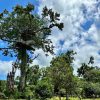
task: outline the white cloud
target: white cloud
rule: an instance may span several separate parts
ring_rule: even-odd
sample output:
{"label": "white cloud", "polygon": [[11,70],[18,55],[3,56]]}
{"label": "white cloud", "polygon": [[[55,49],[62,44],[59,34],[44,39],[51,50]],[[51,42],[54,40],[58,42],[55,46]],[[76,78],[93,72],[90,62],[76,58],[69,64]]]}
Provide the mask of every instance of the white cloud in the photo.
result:
{"label": "white cloud", "polygon": [[4,74],[5,76],[9,71],[10,73],[12,66],[11,68],[12,64],[12,61],[0,61],[0,74]]}
{"label": "white cloud", "polygon": [[[13,61],[0,61],[0,75],[7,76],[8,73],[12,71],[12,65]],[[15,77],[20,75],[20,71],[18,70],[16,70]]]}
{"label": "white cloud", "polygon": [[36,58],[33,62],[34,65],[40,65],[40,67],[45,66],[43,67],[48,66],[49,66],[51,60],[53,56],[53,55],[48,54],[50,55],[48,56],[46,56],[44,52],[42,52],[44,51],[40,49],[36,51],[35,54],[39,54],[38,58]]}
{"label": "white cloud", "polygon": [[[91,55],[95,57],[95,64],[99,65],[100,57],[98,53],[100,46],[100,29],[99,25],[100,21],[100,6],[96,7],[99,1],[95,0],[40,0],[40,4],[41,3],[39,7],[39,14],[41,13],[42,9],[45,5],[49,8],[51,8],[55,11],[56,11],[61,14],[61,18],[60,18],[63,23],[64,21],[64,27],[63,31],[58,31],[58,29],[56,28],[53,29],[52,34],[49,38],[52,39],[53,43],[55,47],[54,51],[57,55],[58,53],[59,52],[64,52],[68,50],[69,49],[73,49],[78,53],[75,56],[76,61],[74,63],[74,68],[78,68],[82,62],[88,62],[89,58]],[[41,50],[37,50],[36,53],[37,55],[38,53],[40,54],[38,58],[34,60],[33,64],[38,64],[41,66],[49,66],[49,64],[53,56],[51,55],[47,57],[45,55],[43,51]],[[0,61],[0,74],[2,73],[7,74],[7,72],[11,70],[11,65],[12,61],[8,62],[4,61]],[[94,22],[91,26],[89,30],[85,31],[84,31],[80,25],[90,19],[95,21]],[[87,43],[86,39],[88,38],[95,42],[94,44],[88,43]],[[62,46],[59,42],[59,40],[65,41],[64,42],[64,44]],[[17,73],[19,76],[19,71]]]}
{"label": "white cloud", "polygon": [[[57,30],[56,28],[53,29],[52,34],[49,38],[52,39],[53,43],[56,47],[54,51],[55,51],[56,55],[60,50],[60,53],[62,49],[62,52],[69,50],[67,49],[72,49],[76,51],[77,53],[76,57],[75,55],[76,61],[74,63],[74,68],[78,68],[82,62],[88,62],[90,56],[94,56],[95,58],[95,64],[99,65],[100,62],[99,61],[100,57],[98,53],[100,45],[100,28],[100,24],[97,23],[100,22],[100,7],[97,7],[98,1],[96,0],[56,0],[40,0],[41,2],[40,6],[39,7],[39,15],[42,10],[43,7],[46,6],[49,8],[51,8],[55,11],[59,12],[61,15],[61,21],[64,22],[64,28],[62,32]],[[89,29],[90,30],[83,30],[81,26],[81,24],[85,22],[90,19],[94,21],[94,22]],[[59,40],[63,40],[64,42],[64,44],[62,46],[59,42]],[[42,60],[45,59],[44,61],[46,61],[46,64],[50,62],[47,62],[44,55],[42,55]],[[87,43],[86,39],[89,39],[95,43],[88,42]],[[37,60],[40,65],[40,60]]]}

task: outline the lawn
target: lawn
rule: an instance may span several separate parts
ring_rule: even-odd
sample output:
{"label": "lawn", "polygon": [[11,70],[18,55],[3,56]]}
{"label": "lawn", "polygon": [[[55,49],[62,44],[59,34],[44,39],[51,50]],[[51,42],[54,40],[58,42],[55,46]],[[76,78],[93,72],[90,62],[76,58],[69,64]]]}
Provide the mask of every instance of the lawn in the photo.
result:
{"label": "lawn", "polygon": [[[100,100],[100,98],[96,99],[92,98],[94,99],[80,99],[83,100]],[[53,97],[53,98],[49,100],[59,100],[59,98],[57,97]],[[70,100],[79,100],[79,98],[70,98]],[[66,99],[62,97],[61,100],[66,100]]]}

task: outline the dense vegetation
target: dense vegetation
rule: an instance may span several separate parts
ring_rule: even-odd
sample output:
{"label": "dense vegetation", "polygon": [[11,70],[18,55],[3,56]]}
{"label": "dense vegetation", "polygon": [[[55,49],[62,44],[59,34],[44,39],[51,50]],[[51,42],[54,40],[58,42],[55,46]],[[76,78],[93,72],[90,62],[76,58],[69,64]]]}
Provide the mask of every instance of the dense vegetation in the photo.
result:
{"label": "dense vegetation", "polygon": [[[5,98],[14,99],[23,99],[46,100],[55,97],[55,96],[60,98],[58,99],[61,100],[61,96],[67,99],[65,100],[69,100],[69,97],[77,97],[81,100],[81,98],[99,98],[100,96],[100,68],[96,66],[97,67],[93,66],[94,60],[95,59],[91,56],[88,65],[84,62],[77,70],[78,75],[74,75],[73,70],[74,72],[73,64],[75,52],[73,51],[68,51],[59,55],[57,55],[54,59],[53,57],[51,63],[50,61],[50,66],[46,66],[42,68],[39,67],[39,65],[30,66],[30,64],[39,56],[37,55],[36,54],[34,58],[31,57],[34,55],[35,50],[40,49],[42,49],[46,55],[47,57],[48,53],[54,54],[52,42],[48,37],[51,33],[53,27],[56,27],[61,30],[63,29],[63,23],[60,23],[59,19],[60,15],[60,14],[53,12],[52,9],[48,9],[47,7],[44,7],[42,14],[42,18],[37,15],[33,13],[34,9],[34,7],[32,4],[28,4],[25,8],[19,5],[15,7],[14,7],[12,12],[8,12],[7,10],[4,10],[4,12],[0,14],[0,39],[8,44],[7,47],[0,48],[0,49],[4,56],[9,56],[13,57],[14,56],[16,57],[16,61],[12,64],[12,72],[8,73],[7,76],[7,80],[5,81],[1,80],[0,83],[0,99],[7,99]],[[18,69],[21,71],[21,75],[16,77],[15,76],[16,69]]]}
{"label": "dense vegetation", "polygon": [[20,78],[19,76],[15,78],[15,83],[13,93],[10,93],[7,89],[6,85],[6,81],[0,81],[0,89],[2,98],[33,98],[37,100],[46,100],[47,98],[58,97],[59,97],[59,100],[61,100],[61,97],[66,97],[66,100],[68,100],[70,96],[71,97],[75,98],[76,97],[80,99],[81,100],[81,98],[99,98],[100,96],[100,68],[93,66],[89,64],[82,64],[78,70],[78,76],[73,75],[73,70],[72,63],[74,59],[73,55],[76,54],[72,51],[68,51],[64,54],[62,54],[52,59],[52,60],[49,67],[40,68],[39,65],[36,65],[29,67],[27,71],[26,86],[24,91],[22,95],[18,92],[18,88],[19,78]]}

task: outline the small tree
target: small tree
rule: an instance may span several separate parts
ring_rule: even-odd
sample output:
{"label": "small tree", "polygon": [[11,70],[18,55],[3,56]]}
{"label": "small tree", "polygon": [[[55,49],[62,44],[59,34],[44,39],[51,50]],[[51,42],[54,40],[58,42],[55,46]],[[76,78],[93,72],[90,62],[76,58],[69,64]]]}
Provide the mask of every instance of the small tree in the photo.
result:
{"label": "small tree", "polygon": [[89,64],[93,64],[94,62],[94,58],[92,57],[91,56],[88,64],[87,64],[83,63],[79,69],[78,67],[78,71],[77,71],[79,76],[81,76],[81,78],[83,81],[82,93],[82,97],[86,97],[90,98],[91,96],[91,98],[96,97],[100,95],[99,93],[100,93],[98,90],[99,90],[100,80],[100,68],[99,68],[96,66],[97,67],[93,66],[89,65]]}
{"label": "small tree", "polygon": [[62,30],[63,26],[63,23],[59,23],[58,21],[59,21],[60,14],[56,13],[53,12],[52,9],[47,9],[47,7],[44,7],[42,15],[42,17],[40,17],[37,15],[33,13],[34,9],[34,6],[31,4],[29,4],[25,7],[18,5],[14,7],[12,12],[9,12],[5,9],[0,15],[0,39],[8,44],[7,47],[4,47],[0,48],[0,50],[2,50],[4,55],[6,56],[9,55],[12,57],[12,56],[16,56],[17,58],[18,67],[20,68],[21,77],[20,78],[19,87],[19,91],[22,92],[24,91],[26,83],[26,72],[28,65],[33,59],[31,59],[30,55],[35,53],[34,52],[34,51],[41,48],[44,52],[48,53],[49,51],[52,55],[53,53],[53,48],[52,41],[49,39],[46,38],[50,35],[51,35],[51,29],[55,26]]}

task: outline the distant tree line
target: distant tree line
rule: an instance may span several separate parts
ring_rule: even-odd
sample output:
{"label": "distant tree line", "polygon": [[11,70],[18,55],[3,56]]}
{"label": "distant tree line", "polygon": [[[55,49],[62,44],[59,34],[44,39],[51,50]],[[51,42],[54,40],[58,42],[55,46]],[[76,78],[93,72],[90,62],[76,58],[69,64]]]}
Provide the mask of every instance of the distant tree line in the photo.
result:
{"label": "distant tree line", "polygon": [[[99,98],[100,96],[100,68],[96,66],[96,67],[91,64],[92,63],[87,64],[83,63],[77,71],[78,72],[78,76],[77,76],[73,74],[73,70],[74,70],[72,65],[74,58],[74,54],[77,54],[72,51],[67,51],[67,52],[56,57],[51,60],[50,66],[41,68],[40,69],[39,65],[35,65],[30,67],[28,67],[26,74],[27,72],[26,79],[26,84],[24,92],[21,95],[19,91],[18,92],[18,87],[20,76],[17,76],[15,80],[14,90],[11,94],[7,89],[6,85],[6,81],[0,81],[0,91],[5,94],[3,94],[4,97],[13,98],[28,98],[32,99],[33,98],[37,100],[45,100],[49,98],[51,98],[55,96],[59,97],[59,100],[61,100],[61,97],[66,97],[66,100],[69,100],[69,97],[77,97],[81,100],[81,98]],[[91,60],[91,57],[90,58]]]}

